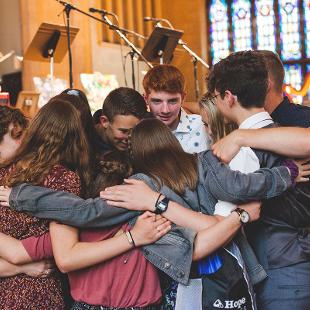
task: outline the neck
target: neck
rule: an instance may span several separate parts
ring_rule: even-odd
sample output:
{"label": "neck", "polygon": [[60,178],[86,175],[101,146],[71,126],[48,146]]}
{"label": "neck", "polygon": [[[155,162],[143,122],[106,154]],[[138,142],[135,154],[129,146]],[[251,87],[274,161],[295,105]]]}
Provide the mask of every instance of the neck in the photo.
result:
{"label": "neck", "polygon": [[237,114],[236,121],[237,125],[240,126],[240,124],[248,118],[256,114],[261,112],[265,112],[265,109],[263,108],[254,108],[246,109],[242,108],[235,114]]}
{"label": "neck", "polygon": [[280,104],[283,100],[283,94],[282,92],[280,93],[270,90],[267,95],[266,98],[264,107],[269,114],[271,114]]}
{"label": "neck", "polygon": [[181,110],[179,114],[179,115],[173,123],[168,126],[171,131],[175,130],[178,126],[180,121],[181,114]]}

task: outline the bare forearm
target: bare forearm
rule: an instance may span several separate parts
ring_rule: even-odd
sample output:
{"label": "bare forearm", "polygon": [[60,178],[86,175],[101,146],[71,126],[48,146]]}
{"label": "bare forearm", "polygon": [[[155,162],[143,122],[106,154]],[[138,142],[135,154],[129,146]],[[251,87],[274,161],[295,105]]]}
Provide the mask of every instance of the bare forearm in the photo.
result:
{"label": "bare forearm", "polygon": [[129,251],[132,247],[129,243],[124,233],[120,235],[110,239],[99,242],[79,242],[75,244],[72,248],[68,249],[62,249],[62,256],[60,259],[55,256],[56,263],[60,270],[65,273],[76,270],[92,266],[102,262],[106,261],[115,257],[125,252]]}
{"label": "bare forearm", "polygon": [[172,222],[178,225],[183,227],[192,229],[196,231],[200,231],[208,228],[218,223],[218,217],[211,216],[191,210],[184,207],[175,202],[171,201],[170,200],[167,211],[165,211],[162,215]]}
{"label": "bare forearm", "polygon": [[13,264],[20,264],[27,263],[32,261],[30,256],[28,254],[21,242],[21,241],[3,233],[0,233],[0,257],[1,257],[9,262]]}
{"label": "bare forearm", "polygon": [[310,156],[310,128],[282,127],[277,128],[270,128],[254,130],[238,130],[238,134],[236,134],[236,140],[239,146],[247,146],[251,147],[270,151],[289,157],[306,157]]}
{"label": "bare forearm", "polygon": [[18,274],[22,273],[21,270],[20,266],[12,264],[5,260],[0,258],[0,278],[5,277],[9,277],[14,276]]}
{"label": "bare forearm", "polygon": [[128,241],[126,235],[122,232],[109,239],[95,242],[79,242],[78,231],[74,228],[69,226],[53,223],[50,226],[50,232],[54,256],[57,265],[60,270],[65,273],[94,265],[112,258],[125,252],[131,249],[132,245]]}
{"label": "bare forearm", "polygon": [[241,226],[238,214],[233,212],[230,216],[224,219],[217,224],[209,228],[199,232],[196,237],[194,245],[193,260],[198,260],[210,254],[230,241],[231,239],[239,229]]}

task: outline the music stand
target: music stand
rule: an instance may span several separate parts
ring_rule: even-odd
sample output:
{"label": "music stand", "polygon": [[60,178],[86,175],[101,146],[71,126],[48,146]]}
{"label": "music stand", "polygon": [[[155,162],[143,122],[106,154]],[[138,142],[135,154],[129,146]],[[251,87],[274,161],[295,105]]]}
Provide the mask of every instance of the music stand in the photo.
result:
{"label": "music stand", "polygon": [[[51,84],[53,87],[54,71],[54,62],[60,63],[63,59],[68,50],[67,34],[67,30],[65,26],[58,25],[45,23],[42,23],[38,29],[33,39],[28,47],[24,56],[24,59],[29,60],[39,61],[46,62],[50,62],[50,68]],[[76,36],[80,28],[70,27],[70,43],[72,43]]]}
{"label": "music stand", "polygon": [[169,64],[172,59],[173,53],[180,39],[183,34],[183,31],[162,27],[154,27],[153,31],[149,37],[142,51],[142,54],[149,62],[153,62],[163,64]]}

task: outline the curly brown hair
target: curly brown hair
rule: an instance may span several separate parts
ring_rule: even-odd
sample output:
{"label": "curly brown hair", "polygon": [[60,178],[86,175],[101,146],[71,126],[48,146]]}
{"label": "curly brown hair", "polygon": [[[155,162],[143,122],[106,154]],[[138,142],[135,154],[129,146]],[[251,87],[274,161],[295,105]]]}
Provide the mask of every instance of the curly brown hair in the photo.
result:
{"label": "curly brown hair", "polygon": [[83,188],[89,186],[91,179],[91,174],[89,170],[90,154],[90,148],[84,130],[79,113],[69,102],[56,98],[52,98],[46,105],[42,107],[32,122],[23,139],[22,143],[15,156],[3,165],[14,165],[14,169],[9,174],[4,184],[11,187],[20,183],[27,182],[37,185],[41,184],[52,168],[56,165],[62,165],[78,174],[81,179]]}
{"label": "curly brown hair", "polygon": [[[3,136],[8,133],[9,133],[12,138],[15,139],[19,139],[23,133],[24,131],[28,126],[29,122],[28,120],[19,109],[14,108],[10,106],[4,105],[0,105],[0,143],[3,139]],[[14,127],[10,130],[9,131],[9,127],[12,123]]]}

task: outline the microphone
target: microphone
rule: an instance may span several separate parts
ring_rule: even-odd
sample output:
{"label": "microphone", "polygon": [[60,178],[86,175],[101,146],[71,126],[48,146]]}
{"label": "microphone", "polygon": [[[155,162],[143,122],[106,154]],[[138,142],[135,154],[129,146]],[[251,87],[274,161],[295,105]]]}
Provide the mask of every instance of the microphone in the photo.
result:
{"label": "microphone", "polygon": [[94,13],[99,13],[105,15],[110,15],[115,17],[116,16],[115,13],[107,11],[102,9],[103,10],[94,8],[89,8],[89,12]]}
{"label": "microphone", "polygon": [[66,7],[64,8],[74,8],[72,5],[64,1],[60,0],[55,0]]}
{"label": "microphone", "polygon": [[159,22],[164,20],[160,18],[148,17],[144,17],[143,20],[145,22],[151,21],[154,22]]}
{"label": "microphone", "polygon": [[144,23],[145,22],[150,22],[148,21],[154,22],[156,23],[155,27],[157,25],[161,27],[162,27],[161,22],[163,22],[167,24],[168,26],[169,24],[170,29],[174,29],[174,28],[170,22],[169,21],[169,20],[162,18],[147,17],[149,16],[143,18]]}

